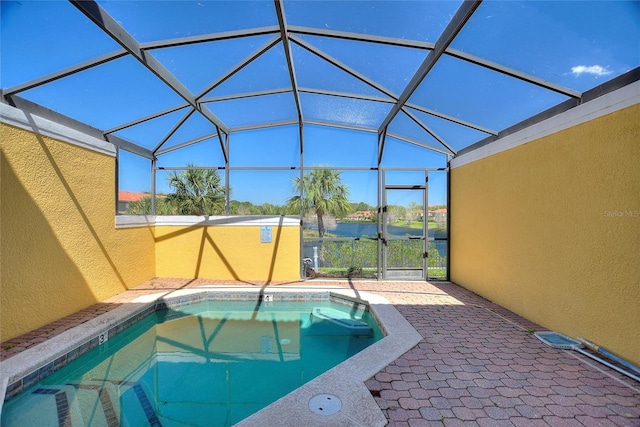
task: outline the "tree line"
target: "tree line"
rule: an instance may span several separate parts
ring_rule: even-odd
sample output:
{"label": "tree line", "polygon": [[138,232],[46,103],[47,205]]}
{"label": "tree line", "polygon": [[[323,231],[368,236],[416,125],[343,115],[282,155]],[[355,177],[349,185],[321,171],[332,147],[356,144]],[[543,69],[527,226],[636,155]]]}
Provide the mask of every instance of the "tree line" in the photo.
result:
{"label": "tree line", "polygon": [[[374,209],[373,207],[364,203],[353,203],[348,200],[349,192],[347,186],[342,183],[339,171],[328,169],[314,169],[300,177],[294,177],[293,182],[294,195],[289,198],[283,206],[266,203],[259,206],[247,201],[229,200],[229,213],[235,215],[277,215],[288,214],[297,215],[301,212],[312,212],[315,216],[320,237],[325,233],[324,219],[328,216],[341,217],[349,212]],[[168,185],[173,191],[168,194],[161,194],[156,196],[156,215],[221,215],[225,213],[226,192],[217,171],[209,169],[198,169],[191,164],[184,171],[172,173],[168,179]],[[151,214],[151,196],[129,204],[127,214]],[[303,196],[299,196],[303,187]]]}
{"label": "tree line", "polygon": [[[268,203],[256,205],[248,201],[229,200],[229,215],[299,215],[301,210],[306,213],[305,220],[317,224],[319,238],[323,237],[326,229],[325,222],[328,218],[343,218],[346,214],[361,211],[376,211],[377,208],[363,202],[349,202],[349,188],[342,181],[340,171],[329,169],[314,169],[292,180],[293,194],[283,206]],[[225,215],[226,192],[217,170],[207,169],[200,169],[188,164],[188,168],[180,172],[173,172],[168,179],[168,185],[172,189],[172,193],[156,195],[156,215]],[[390,206],[388,212],[390,221],[405,220],[409,223],[421,219],[422,207],[413,202],[407,208],[400,206]],[[127,214],[151,214],[151,197],[149,196],[138,201],[129,203]],[[304,191],[300,196],[302,187]]]}

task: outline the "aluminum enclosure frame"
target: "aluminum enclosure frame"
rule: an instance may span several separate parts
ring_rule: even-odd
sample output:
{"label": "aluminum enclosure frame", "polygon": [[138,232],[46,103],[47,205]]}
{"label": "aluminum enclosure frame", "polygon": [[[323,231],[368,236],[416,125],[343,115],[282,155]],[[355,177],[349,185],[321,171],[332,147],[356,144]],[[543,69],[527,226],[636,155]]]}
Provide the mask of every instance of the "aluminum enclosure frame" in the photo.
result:
{"label": "aluminum enclosure frame", "polygon": [[[95,0],[70,0],[68,1],[121,47],[117,50],[29,81],[2,90],[0,101],[114,144],[118,150],[124,150],[151,161],[152,210],[155,214],[156,174],[157,170],[185,170],[185,166],[157,166],[159,156],[216,138],[224,159],[224,166],[210,169],[224,170],[226,190],[226,214],[229,208],[229,172],[233,170],[298,170],[301,181],[306,172],[315,168],[305,164],[304,125],[317,125],[366,132],[377,133],[377,163],[375,167],[339,167],[340,170],[375,170],[378,174],[378,207],[380,211],[382,184],[380,179],[387,136],[444,156],[448,160],[491,143],[505,136],[640,79],[640,66],[597,87],[582,93],[483,58],[450,47],[452,42],[482,4],[482,0],[464,0],[435,43],[287,24],[284,0],[273,0],[277,25],[147,42],[140,42],[131,34]],[[105,129],[98,129],[41,106],[20,96],[24,92],[128,56],[135,59],[184,101],[179,105]],[[451,57],[566,97],[565,101],[508,128],[494,130],[478,124],[420,106],[410,101],[411,96],[442,57]],[[244,38],[255,36],[271,36],[268,40],[198,93],[193,93],[157,59],[149,53],[157,49]],[[304,35],[423,50],[428,54],[399,95],[376,81],[305,40]],[[278,127],[297,125],[299,144],[299,165],[294,167],[231,167],[229,161],[229,145],[233,134],[244,131]],[[286,87],[220,96],[208,96],[210,92],[276,46],[283,48],[290,86]],[[305,117],[301,93],[386,104],[391,107],[378,126],[340,123]],[[234,127],[220,119],[209,107],[219,102],[291,93],[295,104],[296,117],[285,120],[258,122]],[[292,49],[293,44],[376,91],[377,96],[300,86]],[[149,149],[115,134],[120,131],[177,112],[184,113],[168,132]],[[457,151],[453,142],[441,137],[411,110],[426,114],[488,135],[483,139]],[[215,127],[215,132],[184,140],[167,147],[166,143],[195,114],[199,114]],[[388,128],[398,114],[404,114],[440,146],[434,147],[423,141],[393,132]]]}

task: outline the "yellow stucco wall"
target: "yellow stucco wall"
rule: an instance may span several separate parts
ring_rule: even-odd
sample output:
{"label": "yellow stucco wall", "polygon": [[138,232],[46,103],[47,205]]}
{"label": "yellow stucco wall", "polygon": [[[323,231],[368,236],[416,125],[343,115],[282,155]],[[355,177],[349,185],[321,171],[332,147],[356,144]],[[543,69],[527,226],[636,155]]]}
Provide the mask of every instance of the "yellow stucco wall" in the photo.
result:
{"label": "yellow stucco wall", "polygon": [[118,229],[114,227],[115,158],[111,156],[59,141],[6,124],[0,124],[1,173],[0,200],[1,253],[0,288],[1,319],[0,340],[8,339],[39,327],[103,300],[153,277],[155,270],[154,239],[150,228]]}
{"label": "yellow stucco wall", "polygon": [[300,250],[299,226],[272,226],[272,243],[260,243],[260,226],[156,226],[156,275],[160,277],[175,277],[265,281],[280,281],[299,280],[300,276],[299,264]]}
{"label": "yellow stucco wall", "polygon": [[453,281],[545,327],[572,337],[582,337],[640,365],[640,105],[635,105],[540,139],[452,169],[451,174],[451,277]]}

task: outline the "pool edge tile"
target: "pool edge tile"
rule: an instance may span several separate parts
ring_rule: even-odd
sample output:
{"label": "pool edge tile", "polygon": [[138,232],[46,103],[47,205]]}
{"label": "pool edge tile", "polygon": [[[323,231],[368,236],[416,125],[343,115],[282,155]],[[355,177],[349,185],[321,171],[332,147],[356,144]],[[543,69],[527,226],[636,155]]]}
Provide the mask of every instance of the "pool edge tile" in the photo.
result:
{"label": "pool edge tile", "polygon": [[[295,288],[269,288],[268,295],[273,295],[273,301],[318,301],[339,300],[345,303],[366,304],[385,337],[377,342],[237,424],[241,426],[264,425],[265,419],[280,420],[278,425],[298,426],[301,420],[307,420],[314,425],[328,424],[360,427],[381,426],[386,425],[386,419],[364,382],[423,339],[389,301],[377,295],[339,287],[307,288],[303,286]],[[78,344],[69,351],[57,355],[12,383],[12,398],[41,379],[39,374],[41,369],[44,374],[59,369],[58,365],[64,361],[71,362],[87,351],[98,346],[98,334],[106,332],[110,335],[120,333],[136,322],[154,312],[196,302],[225,299],[258,301],[264,298],[264,289],[235,286],[221,289],[189,289],[159,294],[136,307],[123,306],[122,310],[116,309],[68,331]],[[308,401],[314,391],[339,395],[346,405],[338,413],[328,417],[315,414],[308,409]],[[284,413],[295,416],[288,425],[282,418]],[[68,344],[61,333],[58,340]],[[363,425],[362,412],[364,407],[366,416]],[[39,348],[56,347],[53,343]],[[1,379],[7,385],[10,377]],[[34,383],[31,377],[35,374],[38,378]]]}

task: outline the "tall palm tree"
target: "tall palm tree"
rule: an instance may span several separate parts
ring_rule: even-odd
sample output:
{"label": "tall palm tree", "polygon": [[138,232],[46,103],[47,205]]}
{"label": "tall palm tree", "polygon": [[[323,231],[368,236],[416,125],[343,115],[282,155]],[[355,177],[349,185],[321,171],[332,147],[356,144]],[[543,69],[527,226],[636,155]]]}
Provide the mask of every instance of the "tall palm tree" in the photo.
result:
{"label": "tall palm tree", "polygon": [[[329,169],[316,169],[304,174],[302,179],[296,176],[293,180],[294,188],[298,195],[292,197],[288,199],[287,203],[290,208],[300,210],[301,207],[304,212],[315,212],[317,218],[319,238],[323,238],[325,230],[323,219],[324,214],[330,214],[336,216],[340,216],[347,212],[350,208],[350,204],[348,200],[348,187],[341,183],[341,172]],[[302,189],[302,197],[299,195]]]}
{"label": "tall palm tree", "polygon": [[169,178],[169,185],[173,188],[174,192],[167,195],[167,202],[175,207],[178,214],[187,215],[203,215],[224,214],[225,210],[225,189],[221,185],[221,179],[216,170],[206,169],[190,169],[194,165],[188,165],[188,169],[184,170],[179,174],[175,171]]}

